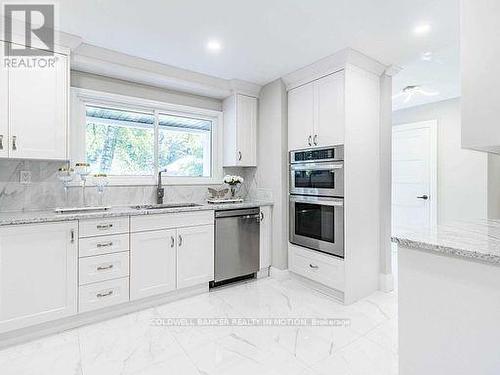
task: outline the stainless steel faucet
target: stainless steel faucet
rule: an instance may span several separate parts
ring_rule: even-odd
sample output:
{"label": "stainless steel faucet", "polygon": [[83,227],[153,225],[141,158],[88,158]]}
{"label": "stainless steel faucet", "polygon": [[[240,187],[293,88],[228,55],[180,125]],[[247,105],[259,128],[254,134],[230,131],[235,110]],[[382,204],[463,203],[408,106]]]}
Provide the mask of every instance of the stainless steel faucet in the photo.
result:
{"label": "stainless steel faucet", "polygon": [[163,169],[158,172],[158,176],[157,195],[157,204],[163,204],[164,194],[164,189],[162,186],[162,176],[161,178],[162,173],[163,173],[167,172],[167,169]]}

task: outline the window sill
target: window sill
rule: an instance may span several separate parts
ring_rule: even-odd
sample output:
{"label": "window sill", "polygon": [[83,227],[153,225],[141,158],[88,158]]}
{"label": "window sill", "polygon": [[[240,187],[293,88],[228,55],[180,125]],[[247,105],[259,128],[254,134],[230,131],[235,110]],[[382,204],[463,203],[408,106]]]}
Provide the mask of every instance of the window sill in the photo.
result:
{"label": "window sill", "polygon": [[[219,185],[223,184],[223,179],[215,177],[174,177],[162,176],[162,186],[179,186],[202,185]],[[157,186],[157,179],[152,176],[110,176],[108,179],[108,186]],[[81,187],[83,182],[78,181],[73,181],[68,185],[70,188]],[[91,177],[87,179],[86,187],[94,187],[96,186]]]}

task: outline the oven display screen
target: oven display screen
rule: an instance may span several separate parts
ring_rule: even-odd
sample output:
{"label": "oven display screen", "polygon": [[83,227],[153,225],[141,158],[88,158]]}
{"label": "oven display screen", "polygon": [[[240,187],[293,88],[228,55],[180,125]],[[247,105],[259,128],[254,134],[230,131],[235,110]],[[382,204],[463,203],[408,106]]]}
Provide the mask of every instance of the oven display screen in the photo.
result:
{"label": "oven display screen", "polygon": [[335,172],[331,170],[307,170],[305,171],[302,170],[298,171],[294,171],[294,188],[330,189],[335,189]]}

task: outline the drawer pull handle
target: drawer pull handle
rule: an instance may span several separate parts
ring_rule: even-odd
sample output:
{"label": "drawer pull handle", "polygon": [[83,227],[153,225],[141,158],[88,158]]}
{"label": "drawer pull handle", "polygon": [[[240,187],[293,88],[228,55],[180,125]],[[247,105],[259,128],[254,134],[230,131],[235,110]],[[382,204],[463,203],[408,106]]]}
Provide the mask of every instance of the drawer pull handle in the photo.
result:
{"label": "drawer pull handle", "polygon": [[113,268],[114,266],[115,265],[111,264],[107,266],[99,266],[97,267],[97,271],[109,270]]}
{"label": "drawer pull handle", "polygon": [[319,269],[319,266],[313,264],[309,264],[310,268],[315,269]]}
{"label": "drawer pull handle", "polygon": [[108,297],[112,295],[113,295],[113,290],[111,290],[105,293],[99,293],[95,296],[98,298],[101,298]]}
{"label": "drawer pull handle", "polygon": [[109,247],[113,246],[113,242],[109,242],[105,243],[99,243],[97,244],[97,248],[108,247]]}
{"label": "drawer pull handle", "polygon": [[101,225],[97,225],[97,229],[100,230],[107,230],[113,227],[113,224],[99,224]]}

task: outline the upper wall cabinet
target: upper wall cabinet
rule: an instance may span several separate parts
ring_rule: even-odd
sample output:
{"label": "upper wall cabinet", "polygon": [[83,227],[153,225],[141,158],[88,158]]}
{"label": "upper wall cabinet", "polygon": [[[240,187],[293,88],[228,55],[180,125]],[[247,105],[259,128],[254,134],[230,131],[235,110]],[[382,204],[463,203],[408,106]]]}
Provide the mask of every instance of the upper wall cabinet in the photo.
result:
{"label": "upper wall cabinet", "polygon": [[[0,114],[0,139],[2,140],[0,148],[0,157],[39,159],[67,159],[68,109],[69,69],[69,63],[67,54],[54,53],[54,66],[30,68],[12,67],[1,70],[0,77],[0,106],[2,110]],[[3,43],[0,48],[3,52]]]}
{"label": "upper wall cabinet", "polygon": [[288,92],[288,142],[289,150],[320,146],[329,146],[344,143],[344,71],[340,71],[293,89]]}
{"label": "upper wall cabinet", "polygon": [[224,100],[223,104],[224,118],[224,166],[257,166],[256,146],[257,138],[257,123],[258,99],[256,98],[240,94],[234,94]]}
{"label": "upper wall cabinet", "polygon": [[496,0],[462,0],[460,49],[461,53],[461,111],[462,133],[462,147],[500,154],[500,106],[496,93],[500,87],[500,68],[498,64],[500,57],[500,35],[498,25],[498,21],[500,13],[500,2]]}

